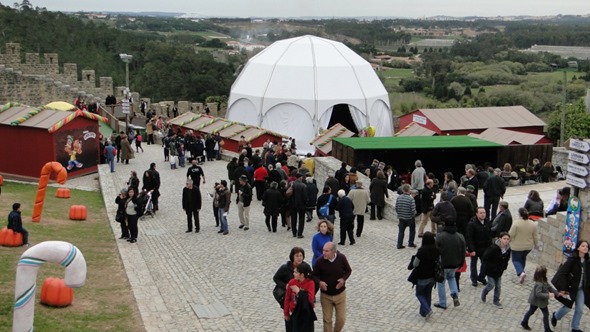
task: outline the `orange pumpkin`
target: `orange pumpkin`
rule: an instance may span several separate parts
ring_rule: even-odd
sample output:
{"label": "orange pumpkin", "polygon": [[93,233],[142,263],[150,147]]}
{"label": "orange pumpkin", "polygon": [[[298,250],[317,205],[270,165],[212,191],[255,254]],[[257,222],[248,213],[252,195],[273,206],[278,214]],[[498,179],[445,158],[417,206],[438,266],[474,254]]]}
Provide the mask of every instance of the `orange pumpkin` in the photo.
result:
{"label": "orange pumpkin", "polygon": [[48,277],[43,283],[41,293],[41,303],[49,306],[60,307],[65,307],[71,305],[73,300],[73,289],[66,286],[64,280],[59,278]]}
{"label": "orange pumpkin", "polygon": [[69,188],[58,188],[56,192],[56,197],[59,198],[70,198],[71,196],[71,194]]}
{"label": "orange pumpkin", "polygon": [[86,206],[82,205],[72,205],[70,208],[69,214],[69,218],[72,220],[86,220],[87,216],[87,210]]}
{"label": "orange pumpkin", "polygon": [[8,227],[4,227],[0,232],[0,245],[10,247],[15,247],[22,246],[23,242],[22,233],[17,233],[12,230],[7,228]]}
{"label": "orange pumpkin", "polygon": [[3,186],[3,180],[4,180],[2,175],[0,175],[0,186]]}

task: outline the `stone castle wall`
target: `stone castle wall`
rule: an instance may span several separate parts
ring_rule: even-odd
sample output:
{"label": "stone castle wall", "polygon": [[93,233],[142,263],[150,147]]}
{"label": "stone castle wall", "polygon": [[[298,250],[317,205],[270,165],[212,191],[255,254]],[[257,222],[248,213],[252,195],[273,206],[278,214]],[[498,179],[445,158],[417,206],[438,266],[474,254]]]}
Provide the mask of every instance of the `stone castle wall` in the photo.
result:
{"label": "stone castle wall", "polygon": [[5,103],[11,101],[27,104],[34,106],[43,105],[53,101],[61,101],[72,102],[76,97],[81,96],[88,102],[97,100],[103,102],[107,95],[113,94],[113,81],[111,77],[100,77],[97,86],[95,70],[80,70],[80,80],[77,63],[64,63],[60,71],[57,53],[47,53],[41,56],[37,53],[25,53],[23,61],[19,43],[6,43],[4,52],[0,52],[0,103]]}

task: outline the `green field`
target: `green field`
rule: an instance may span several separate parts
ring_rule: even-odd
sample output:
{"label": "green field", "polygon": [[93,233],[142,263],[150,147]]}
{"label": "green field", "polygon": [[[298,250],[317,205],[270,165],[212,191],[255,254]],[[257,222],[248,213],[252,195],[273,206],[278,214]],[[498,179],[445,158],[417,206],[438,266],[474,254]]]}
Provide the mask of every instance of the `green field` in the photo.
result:
{"label": "green field", "polygon": [[[50,240],[56,240],[70,242],[80,249],[85,258],[87,265],[86,285],[74,291],[73,305],[63,308],[54,308],[39,304],[42,283],[45,278],[50,277],[63,278],[64,270],[59,264],[46,263],[39,270],[37,281],[37,292],[35,302],[35,317],[34,326],[36,331],[142,331],[143,325],[126,274],[119,256],[113,233],[109,224],[101,193],[76,190],[71,189],[71,199],[59,199],[55,197],[56,188],[48,186],[40,223],[31,223],[31,212],[37,190],[36,185],[5,182],[0,197],[0,222],[4,228],[13,202],[21,202],[23,225],[29,232],[29,242],[33,245]],[[15,285],[16,265],[20,257],[27,248],[19,247],[14,248],[0,247],[0,325],[0,331],[10,331],[12,325]],[[88,216],[87,221],[71,221],[68,217],[69,207],[74,204],[87,206]]]}
{"label": "green field", "polygon": [[414,76],[414,73],[412,69],[396,68],[387,68],[380,73],[380,75],[384,81],[384,85],[387,87],[395,87],[399,86],[399,82],[404,78]]}

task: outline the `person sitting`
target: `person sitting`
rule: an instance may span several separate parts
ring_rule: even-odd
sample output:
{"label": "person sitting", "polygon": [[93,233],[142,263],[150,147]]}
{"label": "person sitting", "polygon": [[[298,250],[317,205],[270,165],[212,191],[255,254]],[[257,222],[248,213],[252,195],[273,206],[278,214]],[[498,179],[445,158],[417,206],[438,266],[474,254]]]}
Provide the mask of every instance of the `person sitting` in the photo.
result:
{"label": "person sitting", "polygon": [[21,244],[24,246],[29,246],[28,242],[28,238],[29,232],[22,226],[21,207],[21,203],[14,203],[12,206],[12,210],[8,216],[8,223],[7,228],[12,230],[13,232],[22,234],[23,243]]}
{"label": "person sitting", "polygon": [[538,173],[539,175],[540,180],[544,183],[552,181],[555,178],[556,174],[555,170],[551,162],[547,161],[543,166]]}

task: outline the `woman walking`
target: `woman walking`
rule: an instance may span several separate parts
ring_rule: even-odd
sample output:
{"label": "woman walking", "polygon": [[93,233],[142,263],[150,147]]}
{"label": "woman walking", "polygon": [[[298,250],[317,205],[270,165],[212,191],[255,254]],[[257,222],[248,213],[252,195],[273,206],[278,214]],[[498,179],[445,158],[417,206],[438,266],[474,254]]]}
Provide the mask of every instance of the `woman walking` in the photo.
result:
{"label": "woman walking", "polygon": [[413,261],[413,265],[414,269],[417,269],[416,274],[417,281],[416,284],[416,297],[420,304],[419,314],[427,320],[428,320],[432,313],[431,305],[432,291],[435,282],[434,278],[435,272],[435,264],[441,255],[435,244],[435,238],[433,233],[429,232],[423,233],[422,245],[418,250]]}
{"label": "woman walking", "polygon": [[127,224],[126,208],[126,204],[128,196],[128,190],[124,188],[120,192],[115,201],[116,204],[118,205],[115,220],[120,223],[121,231],[121,235],[118,239],[129,239],[129,230]]}
{"label": "woman walking", "polygon": [[127,241],[131,243],[136,243],[138,234],[138,219],[139,209],[141,209],[141,204],[139,204],[138,198],[135,193],[135,188],[129,187],[127,192],[128,196],[125,205],[125,210],[127,219],[127,223],[129,230],[130,235]]}
{"label": "woman walking", "polygon": [[312,245],[311,243],[313,253],[312,266],[315,266],[316,261],[323,256],[323,249],[324,245],[328,242],[333,242],[334,225],[327,220],[320,220],[317,225],[318,233],[315,234],[312,239]]}
{"label": "woman walking", "polygon": [[537,224],[529,219],[528,211],[524,208],[520,208],[518,212],[521,218],[514,221],[509,231],[511,240],[512,260],[514,266],[520,283],[524,283],[526,276],[525,270],[526,264],[526,258],[532,249],[538,245]]}
{"label": "woman walking", "polygon": [[564,305],[560,309],[552,314],[551,323],[555,328],[557,321],[562,319],[572,308],[575,303],[575,310],[571,322],[572,332],[581,332],[580,325],[581,319],[583,314],[584,306],[590,307],[590,284],[589,279],[590,269],[589,254],[588,256],[589,244],[587,240],[581,240],[576,243],[576,250],[560,267],[551,281],[558,291],[561,296],[556,299]]}
{"label": "woman walking", "polygon": [[262,204],[264,207],[265,223],[269,232],[277,232],[278,215],[279,215],[281,207],[283,203],[283,196],[278,189],[278,182],[272,182],[269,189],[265,191],[262,197]]}

